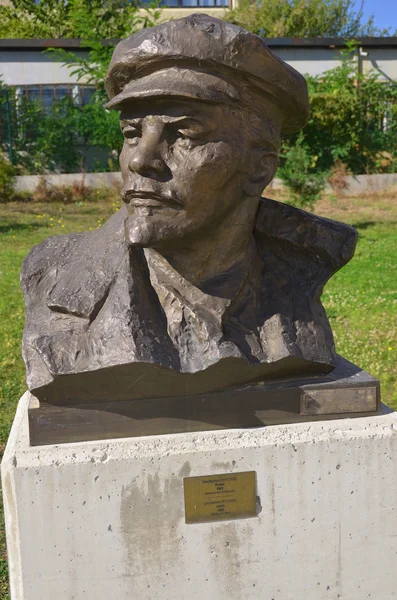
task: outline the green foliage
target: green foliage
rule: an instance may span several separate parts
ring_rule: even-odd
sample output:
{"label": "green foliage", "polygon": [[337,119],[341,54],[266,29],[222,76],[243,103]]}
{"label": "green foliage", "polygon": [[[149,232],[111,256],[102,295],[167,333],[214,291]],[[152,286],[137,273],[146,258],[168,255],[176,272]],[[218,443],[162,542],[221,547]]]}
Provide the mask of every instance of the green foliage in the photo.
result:
{"label": "green foliage", "polygon": [[310,102],[310,120],[301,133],[284,141],[278,174],[290,190],[290,201],[299,206],[307,205],[312,207],[324,186],[327,173],[331,173],[331,179],[339,189],[343,187],[343,174],[361,174],[392,173],[397,171],[397,84],[383,81],[375,70],[360,74],[357,63],[357,52],[354,44],[350,44],[339,66],[316,77],[307,76]]}
{"label": "green foliage", "polygon": [[[69,97],[58,101],[52,106],[51,111],[46,111],[39,102],[28,101],[25,97],[16,98],[10,91],[10,126],[13,159],[19,174],[44,174],[50,172],[72,172],[85,170],[84,150],[89,147],[99,147],[108,151],[109,156],[117,157],[121,150],[123,141],[120,131],[118,113],[106,111],[102,102],[95,95],[91,102],[85,106],[76,106]],[[3,126],[0,142],[3,152],[9,152],[9,139]],[[0,123],[4,114],[0,99]],[[103,164],[99,170],[109,170],[109,165]],[[117,170],[119,165],[115,164],[111,170]]]}
{"label": "green foliage", "polygon": [[13,166],[5,156],[0,151],[0,202],[5,202],[9,201],[12,197],[14,192],[15,182],[15,170]]}
{"label": "green foliage", "polygon": [[315,203],[318,199],[326,184],[326,173],[321,171],[317,167],[317,157],[312,155],[311,150],[304,140],[303,134],[300,134],[295,144],[289,147],[284,147],[284,152],[282,155],[282,167],[279,168],[278,174],[288,189],[290,194],[290,202],[295,206],[313,209]]}
{"label": "green foliage", "polygon": [[[122,138],[119,126],[119,115],[113,111],[106,111],[105,106],[107,98],[104,88],[104,80],[109,65],[116,41],[120,38],[124,38],[143,28],[154,26],[160,19],[161,11],[155,3],[142,9],[138,9],[138,5],[120,0],[69,0],[70,11],[69,16],[74,25],[77,36],[81,38],[83,46],[88,49],[88,56],[82,56],[73,52],[68,52],[62,49],[51,49],[52,54],[55,58],[68,66],[73,74],[80,80],[96,85],[96,91],[90,104],[81,110],[79,116],[79,130],[87,145],[105,146],[113,156],[118,156],[122,146]],[[113,170],[118,168],[118,164],[113,164],[109,158],[109,168]]]}
{"label": "green foliage", "polygon": [[[79,156],[76,149],[79,127],[79,110],[67,99],[56,102],[48,114],[39,102],[31,102],[23,96],[16,100],[14,90],[9,90],[8,94],[10,110],[8,114],[13,160],[20,174],[34,174],[52,171],[73,171],[78,164]],[[9,150],[9,140],[3,136],[1,140],[3,151]],[[3,113],[0,109],[0,117]]]}
{"label": "green foliage", "polygon": [[137,3],[123,0],[41,0],[37,3],[33,0],[10,0],[10,5],[0,6],[0,34],[2,38],[60,38],[107,39],[127,36],[138,28],[149,25],[150,21],[158,19],[159,11],[155,6],[140,11]]}
{"label": "green foliage", "polygon": [[352,56],[344,58],[340,66],[316,77],[307,77],[309,90],[311,114],[310,120],[304,131],[304,140],[311,150],[311,154],[318,157],[318,169],[327,170],[337,161],[343,162],[353,174],[370,173],[395,172],[397,165],[397,84],[381,81],[378,74],[375,70],[362,74],[358,74],[357,65]]}
{"label": "green foliage", "polygon": [[264,37],[335,37],[352,38],[362,36],[387,35],[388,30],[379,30],[374,25],[374,19],[371,15],[367,22],[363,22],[363,0],[358,11],[354,0],[239,0],[237,8],[227,12],[226,19]]}
{"label": "green foliage", "polygon": [[11,0],[10,4],[5,6],[0,6],[0,34],[2,38],[51,38],[74,37],[72,24],[69,18],[70,8],[69,2],[62,0],[42,0],[36,4],[34,0]]}
{"label": "green foliage", "polygon": [[[67,65],[78,79],[96,85],[96,91],[90,103],[83,107],[76,106],[68,99],[56,103],[50,112],[46,112],[39,103],[13,97],[11,116],[12,149],[15,162],[23,173],[44,173],[50,171],[75,171],[82,163],[82,158],[76,148],[76,142],[81,146],[99,146],[107,149],[112,157],[105,168],[118,169],[117,158],[122,146],[122,137],[120,131],[118,114],[105,109],[106,97],[103,82],[117,39],[126,37],[142,28],[156,25],[162,13],[155,4],[140,10],[137,4],[121,0],[41,0],[37,6],[33,0],[12,0],[12,7],[0,7],[0,17],[3,9],[16,18],[23,12],[28,28],[33,27],[36,38],[45,30],[45,37],[81,37],[83,47],[89,50],[87,56],[59,49],[50,50],[56,59]],[[5,148],[10,145],[4,130],[4,121],[1,144]],[[0,114],[6,120],[11,118],[5,114],[5,99],[2,108],[0,95]],[[10,31],[6,36],[3,31],[3,37],[11,37]],[[8,91],[4,98],[12,93]]]}
{"label": "green foliage", "polygon": [[104,107],[106,100],[101,93],[97,93],[88,105],[80,109],[79,130],[87,145],[107,147],[109,153],[118,155],[121,151],[123,143],[123,138],[120,130],[119,113],[115,111],[106,111]]}
{"label": "green foliage", "polygon": [[73,52],[68,52],[61,49],[50,50],[56,58],[70,67],[72,74],[77,75],[79,80],[83,78],[86,83],[94,83],[101,89],[114,48],[116,40],[129,36],[143,28],[154,26],[158,21],[161,15],[161,11],[155,3],[139,10],[138,4],[126,2],[126,0],[69,0],[69,18],[72,24],[75,37],[81,38],[83,46],[89,50],[88,56],[84,57]]}

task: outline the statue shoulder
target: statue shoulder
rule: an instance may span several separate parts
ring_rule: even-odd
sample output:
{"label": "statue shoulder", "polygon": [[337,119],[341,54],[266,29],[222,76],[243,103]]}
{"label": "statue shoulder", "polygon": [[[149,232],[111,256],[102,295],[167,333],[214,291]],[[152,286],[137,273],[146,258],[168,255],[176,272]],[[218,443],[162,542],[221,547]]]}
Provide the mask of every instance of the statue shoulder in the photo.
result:
{"label": "statue shoulder", "polygon": [[90,315],[112,281],[121,257],[126,249],[123,233],[124,216],[117,213],[102,227],[94,231],[51,237],[32,249],[24,261],[21,270],[21,285],[27,305],[31,303],[41,305],[44,301],[51,310],[85,317]]}
{"label": "statue shoulder", "polygon": [[68,262],[73,254],[78,252],[79,246],[84,246],[84,241],[90,233],[78,233],[76,234],[68,234],[56,236],[52,236],[44,240],[43,242],[32,248],[23,261],[21,271],[21,282],[22,286],[27,285],[33,280],[41,280],[50,270],[57,269]]}
{"label": "statue shoulder", "polygon": [[319,216],[283,203],[268,199],[262,198],[258,210],[255,227],[255,237],[260,251],[274,253],[286,266],[290,266],[295,271],[306,277],[308,266],[313,273],[317,272],[323,283],[350,260],[354,253],[358,235],[355,229],[346,224]]}

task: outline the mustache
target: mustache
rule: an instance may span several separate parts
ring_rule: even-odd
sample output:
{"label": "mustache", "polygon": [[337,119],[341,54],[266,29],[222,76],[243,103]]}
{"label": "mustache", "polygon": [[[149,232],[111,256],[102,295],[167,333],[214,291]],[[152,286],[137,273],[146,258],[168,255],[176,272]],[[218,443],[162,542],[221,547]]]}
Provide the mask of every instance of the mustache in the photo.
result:
{"label": "mustache", "polygon": [[147,183],[143,184],[141,182],[137,182],[127,187],[123,188],[121,192],[122,199],[126,204],[136,198],[143,199],[154,200],[160,203],[172,206],[182,207],[183,203],[175,193],[168,189],[162,189],[158,186],[148,185]]}

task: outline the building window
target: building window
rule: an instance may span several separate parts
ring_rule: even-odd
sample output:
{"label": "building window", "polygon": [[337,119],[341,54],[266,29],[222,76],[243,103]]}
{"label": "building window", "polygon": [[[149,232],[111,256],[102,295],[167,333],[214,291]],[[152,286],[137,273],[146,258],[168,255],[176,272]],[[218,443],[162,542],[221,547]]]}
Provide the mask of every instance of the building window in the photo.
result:
{"label": "building window", "polygon": [[81,84],[39,84],[35,85],[31,85],[15,86],[16,99],[25,97],[28,101],[41,103],[45,111],[49,112],[56,101],[66,98],[70,98],[76,106],[83,106],[89,103],[95,90],[95,86],[88,86]]}

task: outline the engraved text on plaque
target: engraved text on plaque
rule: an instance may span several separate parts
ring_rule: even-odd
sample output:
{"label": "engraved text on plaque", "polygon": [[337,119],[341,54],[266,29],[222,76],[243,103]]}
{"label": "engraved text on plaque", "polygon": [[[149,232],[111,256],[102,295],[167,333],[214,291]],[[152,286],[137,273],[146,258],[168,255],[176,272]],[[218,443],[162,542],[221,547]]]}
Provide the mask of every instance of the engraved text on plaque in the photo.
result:
{"label": "engraved text on plaque", "polygon": [[185,515],[187,524],[202,522],[252,517],[257,515],[256,506],[256,475],[254,471],[246,472],[190,477],[184,479]]}

